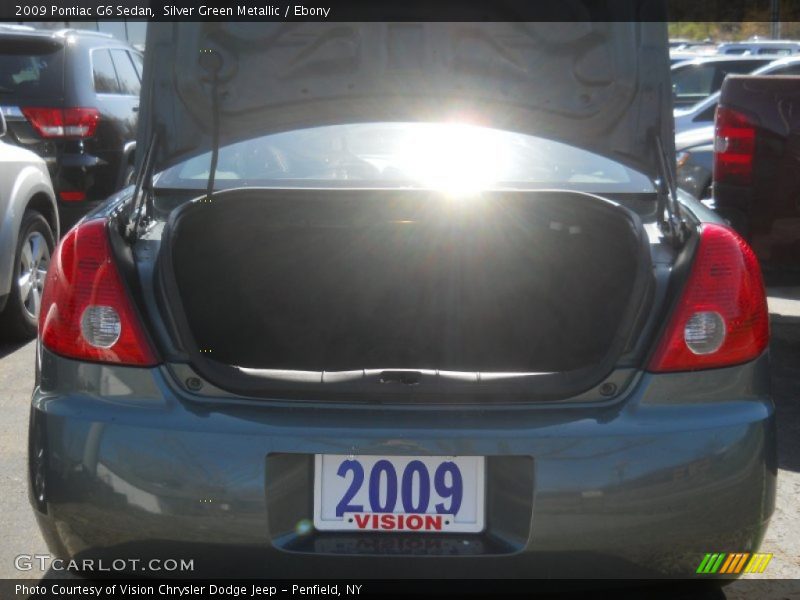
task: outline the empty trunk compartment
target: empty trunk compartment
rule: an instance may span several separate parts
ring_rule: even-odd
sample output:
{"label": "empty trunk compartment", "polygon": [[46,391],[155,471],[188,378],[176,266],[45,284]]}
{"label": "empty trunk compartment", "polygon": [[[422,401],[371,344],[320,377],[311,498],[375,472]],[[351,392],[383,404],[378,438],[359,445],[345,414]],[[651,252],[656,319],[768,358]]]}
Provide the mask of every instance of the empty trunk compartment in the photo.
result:
{"label": "empty trunk compartment", "polygon": [[262,189],[219,192],[210,201],[200,198],[173,211],[163,234],[160,263],[170,307],[191,355],[201,362],[244,368],[249,376],[261,369],[266,377],[280,371],[324,373],[378,370],[394,382],[417,383],[408,377],[389,372],[409,370],[489,374],[560,373],[602,366],[606,373],[622,351],[645,292],[650,259],[641,224],[633,213],[615,203],[588,194],[560,191],[499,191],[468,198],[454,198],[438,192],[413,190],[364,190]]}

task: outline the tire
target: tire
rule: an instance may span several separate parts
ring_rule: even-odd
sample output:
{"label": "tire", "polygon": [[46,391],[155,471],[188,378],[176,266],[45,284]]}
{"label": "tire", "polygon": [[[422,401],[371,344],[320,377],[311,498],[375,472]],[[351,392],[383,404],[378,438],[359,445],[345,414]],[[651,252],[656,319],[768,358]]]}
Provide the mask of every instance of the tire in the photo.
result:
{"label": "tire", "polygon": [[[0,331],[6,341],[26,341],[36,336],[38,322],[38,309],[41,304],[41,292],[44,285],[44,277],[50,264],[55,245],[54,236],[46,219],[36,211],[29,210],[24,213],[20,229],[14,261],[12,284],[5,308],[0,316]],[[34,279],[30,285],[23,288],[23,278],[27,272],[28,280]]]}

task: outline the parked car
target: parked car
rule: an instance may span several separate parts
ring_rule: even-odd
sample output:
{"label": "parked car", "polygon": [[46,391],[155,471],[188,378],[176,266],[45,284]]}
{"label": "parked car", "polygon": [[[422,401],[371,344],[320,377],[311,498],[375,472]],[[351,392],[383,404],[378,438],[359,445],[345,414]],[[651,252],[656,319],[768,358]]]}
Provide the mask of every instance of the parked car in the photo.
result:
{"label": "parked car", "polygon": [[59,232],[59,223],[54,194],[47,169],[43,160],[31,152],[5,143],[7,124],[0,113],[0,338],[5,341],[15,341],[33,338],[36,333],[42,292],[46,274]]}
{"label": "parked car", "polygon": [[[633,25],[612,11],[597,23],[496,23],[296,23],[151,23],[147,37],[136,186],[122,190],[65,236],[53,258],[40,317],[40,342],[30,424],[30,500],[49,548],[55,556],[88,558],[192,556],[197,576],[255,573],[262,577],[468,577],[693,576],[706,552],[755,552],[773,511],[776,479],[774,408],[768,392],[768,314],[758,265],[749,247],[704,206],[673,187],[674,156],[666,24],[658,17]],[[591,78],[576,77],[587,51],[610,60],[591,63]]]}
{"label": "parked car", "polygon": [[800,77],[737,76],[727,79],[722,88],[715,123],[713,182],[716,210],[733,224],[743,237],[751,242],[756,253],[763,263],[771,267],[800,267],[800,179],[798,175],[800,121],[797,112],[790,108],[800,94]]}
{"label": "parked car", "polygon": [[695,41],[687,38],[670,38],[668,42],[668,48],[670,52],[679,49],[683,49],[692,45],[696,43]]}
{"label": "parked car", "polygon": [[[675,110],[674,114],[676,135],[693,128],[712,126],[719,97],[718,91],[700,102],[689,108]],[[795,75],[800,74],[800,57],[786,57],[769,63],[753,71],[751,75]]]}
{"label": "parked car", "polygon": [[674,106],[678,108],[692,106],[696,104],[719,90],[725,77],[731,73],[749,73],[769,63],[771,59],[767,58],[751,57],[712,56],[708,57],[698,57],[675,64],[671,67]]}
{"label": "parked car", "polygon": [[138,117],[141,64],[141,54],[107,34],[80,30],[50,31],[2,28],[0,32],[0,106],[8,125],[7,142],[31,150],[43,158],[48,166],[56,193],[62,226],[65,231],[81,217],[115,191],[130,183],[135,159],[135,135]]}
{"label": "parked car", "polygon": [[721,43],[717,48],[717,53],[725,55],[790,55],[800,54],[800,42],[788,40],[756,40],[758,41],[733,42]]}
{"label": "parked car", "polygon": [[680,188],[686,191],[696,198],[703,200],[707,206],[713,206],[712,189],[712,177],[714,134],[714,126],[691,129],[676,135],[675,140],[677,171],[677,183]]}
{"label": "parked car", "polygon": [[696,59],[698,56],[695,52],[678,51],[670,51],[670,66],[687,61]]}
{"label": "parked car", "polygon": [[669,51],[671,56],[674,52],[695,53],[716,53],[716,46],[711,39],[699,40],[677,39],[671,39],[669,42]]}

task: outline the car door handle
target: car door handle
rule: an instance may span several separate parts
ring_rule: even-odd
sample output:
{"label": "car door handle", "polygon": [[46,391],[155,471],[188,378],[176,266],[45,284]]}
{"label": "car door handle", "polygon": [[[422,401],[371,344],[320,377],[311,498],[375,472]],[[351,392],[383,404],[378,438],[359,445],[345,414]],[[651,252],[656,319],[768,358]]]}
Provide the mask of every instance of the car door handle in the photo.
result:
{"label": "car door handle", "polygon": [[139,106],[137,105],[132,108],[133,112],[138,112],[139,110]]}

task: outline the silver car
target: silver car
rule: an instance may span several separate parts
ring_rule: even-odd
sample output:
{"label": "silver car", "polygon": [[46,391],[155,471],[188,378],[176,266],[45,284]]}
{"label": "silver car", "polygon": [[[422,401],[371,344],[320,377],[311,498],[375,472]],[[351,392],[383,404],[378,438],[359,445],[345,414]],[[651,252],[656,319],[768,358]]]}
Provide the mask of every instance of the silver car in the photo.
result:
{"label": "silver car", "polygon": [[[0,334],[4,340],[21,340],[33,337],[36,332],[42,292],[46,274],[59,232],[59,222],[52,184],[44,161],[34,153],[5,143],[0,138]],[[0,106],[0,137],[6,133],[6,125]]]}

